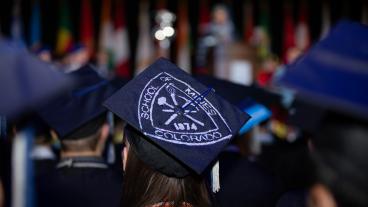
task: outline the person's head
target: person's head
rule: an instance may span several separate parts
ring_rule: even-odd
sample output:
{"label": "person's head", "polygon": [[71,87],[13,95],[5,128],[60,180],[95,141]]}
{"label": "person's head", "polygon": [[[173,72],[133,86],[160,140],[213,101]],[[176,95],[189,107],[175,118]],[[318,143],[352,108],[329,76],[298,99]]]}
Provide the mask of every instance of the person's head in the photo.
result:
{"label": "person's head", "polygon": [[128,83],[104,102],[104,106],[122,119],[128,124],[125,128],[125,136],[129,147],[124,150],[125,178],[123,201],[124,206],[148,206],[163,202],[170,205],[182,206],[186,203],[196,206],[209,206],[209,195],[204,180],[204,175],[212,166],[212,191],[217,192],[220,188],[218,180],[219,165],[215,164],[217,157],[243,125],[251,117],[232,105],[213,92],[212,88],[204,86],[184,71],[165,59],[161,58]]}
{"label": "person's head", "polygon": [[105,114],[104,114],[90,121],[85,124],[64,137],[61,137],[61,150],[62,156],[72,156],[85,155],[83,154],[89,155],[93,155],[100,156],[104,148],[105,143],[108,136],[109,128],[105,121]]}
{"label": "person's head", "polygon": [[316,207],[354,206],[359,207],[368,206],[368,163],[366,159],[368,156],[368,126],[367,122],[340,115],[329,115],[324,122],[319,132],[312,141],[313,146],[312,157],[316,165],[316,184],[310,189],[310,207]]}
{"label": "person's head", "polygon": [[[198,175],[193,172],[189,172],[186,176],[182,177],[168,176],[147,164],[140,158],[134,145],[130,144],[129,140],[136,139],[145,139],[142,134],[128,125],[125,129],[124,138],[125,146],[123,150],[123,166],[124,170],[123,203],[124,206],[148,206],[164,202],[168,202],[172,203],[172,206],[181,206],[185,203],[189,203],[194,206],[210,206],[209,194],[204,180],[202,176]],[[172,162],[176,162],[173,158],[168,155],[163,159],[172,159]],[[151,146],[157,148],[155,155],[159,149],[157,146]]]}

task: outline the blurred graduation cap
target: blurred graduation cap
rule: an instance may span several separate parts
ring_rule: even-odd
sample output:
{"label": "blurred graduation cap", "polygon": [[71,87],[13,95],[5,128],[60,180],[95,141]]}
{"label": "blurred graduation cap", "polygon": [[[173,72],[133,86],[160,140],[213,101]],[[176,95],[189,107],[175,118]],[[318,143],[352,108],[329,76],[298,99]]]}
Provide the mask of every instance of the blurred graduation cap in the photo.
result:
{"label": "blurred graduation cap", "polygon": [[228,81],[209,76],[202,75],[200,76],[195,76],[196,79],[202,83],[214,87],[216,93],[243,111],[250,115],[251,118],[241,128],[239,132],[240,135],[244,134],[250,130],[250,129],[271,117],[272,113],[265,105],[261,104],[254,100],[251,96],[256,96],[260,100],[270,105],[279,104],[280,96],[271,92],[269,92],[264,89],[252,86],[248,87],[248,86],[241,85]]}
{"label": "blurred graduation cap", "polygon": [[[368,118],[368,97],[365,92],[368,87],[368,74],[367,70],[368,66],[368,27],[361,25],[362,24],[346,21],[342,21],[337,24],[326,37],[315,45],[301,58],[293,64],[288,66],[285,75],[280,79],[280,84],[293,89],[297,92],[297,98],[314,105],[319,105],[338,112],[366,119]],[[309,111],[312,115],[314,111]]]}
{"label": "blurred graduation cap", "polygon": [[[46,106],[39,109],[39,115],[48,123],[51,128],[53,128],[61,139],[74,139],[83,138],[95,132],[104,121],[101,117],[107,110],[102,106],[102,102],[105,100],[117,90],[109,81],[104,79],[100,76],[98,74],[91,65],[86,65],[81,68],[67,75],[75,78],[79,83],[62,96],[51,102]],[[87,125],[88,125],[85,129],[72,136],[67,136],[69,135],[81,127]]]}
{"label": "blurred graduation cap", "polygon": [[16,116],[25,111],[48,100],[48,99],[57,95],[68,88],[73,84],[73,80],[60,72],[57,71],[48,64],[41,61],[36,57],[30,54],[22,48],[20,48],[14,43],[0,38],[0,61],[1,65],[0,76],[0,115],[11,117]]}
{"label": "blurred graduation cap", "polygon": [[200,175],[210,164],[250,117],[246,114],[216,94],[213,90],[200,83],[168,60],[160,58],[108,99],[104,104],[108,109],[127,122],[137,133],[141,133],[145,139],[134,138],[127,136],[131,145],[140,158],[147,164],[160,172],[169,176],[185,177],[191,170]]}
{"label": "blurred graduation cap", "polygon": [[282,96],[279,94],[274,92],[254,85],[250,86],[246,86],[230,82],[231,81],[222,80],[211,76],[205,75],[199,75],[194,77],[200,82],[206,85],[211,85],[215,89],[218,94],[222,95],[225,99],[234,104],[237,104],[250,97],[256,101],[268,107],[273,106],[280,106],[282,101]]}

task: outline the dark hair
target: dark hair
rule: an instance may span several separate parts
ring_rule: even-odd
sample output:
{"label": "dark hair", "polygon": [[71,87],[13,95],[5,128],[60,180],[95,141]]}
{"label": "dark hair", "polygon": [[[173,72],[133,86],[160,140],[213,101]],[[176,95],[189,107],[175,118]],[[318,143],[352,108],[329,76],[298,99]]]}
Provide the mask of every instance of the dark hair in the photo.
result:
{"label": "dark hair", "polygon": [[[125,170],[123,190],[123,206],[132,207],[137,207],[148,206],[164,202],[169,202],[172,207],[181,207],[184,203],[188,203],[194,206],[198,206],[202,207],[211,206],[210,203],[208,191],[204,180],[202,176],[191,173],[187,176],[182,178],[170,177],[153,169],[141,160],[137,155],[132,144],[128,154],[127,161]],[[130,137],[135,139],[145,139],[136,133],[129,133]]]}
{"label": "dark hair", "polygon": [[73,152],[77,152],[90,150],[94,150],[97,148],[98,140],[98,139],[100,135],[100,130],[103,124],[106,120],[106,116],[105,113],[104,114],[99,116],[92,120],[75,130],[71,133],[65,136],[61,139],[61,149],[64,151]]}
{"label": "dark hair", "polygon": [[314,150],[312,154],[316,165],[316,177],[317,181],[327,186],[333,194],[338,206],[352,206],[359,207],[368,206],[368,164],[366,160],[368,156],[368,126],[367,122],[340,115],[333,114],[328,116],[324,122],[320,131],[313,140]]}

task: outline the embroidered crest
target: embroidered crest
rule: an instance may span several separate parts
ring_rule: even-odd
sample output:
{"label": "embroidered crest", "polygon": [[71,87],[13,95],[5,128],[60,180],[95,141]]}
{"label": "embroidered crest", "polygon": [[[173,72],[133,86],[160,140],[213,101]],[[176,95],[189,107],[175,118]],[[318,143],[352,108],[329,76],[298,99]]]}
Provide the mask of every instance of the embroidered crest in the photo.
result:
{"label": "embroidered crest", "polygon": [[231,130],[219,111],[211,104],[205,96],[211,91],[197,91],[188,84],[178,79],[166,72],[162,72],[150,80],[145,86],[140,96],[138,106],[138,113],[140,129],[146,135],[168,142],[193,146],[194,145],[207,145],[215,143],[231,137]]}

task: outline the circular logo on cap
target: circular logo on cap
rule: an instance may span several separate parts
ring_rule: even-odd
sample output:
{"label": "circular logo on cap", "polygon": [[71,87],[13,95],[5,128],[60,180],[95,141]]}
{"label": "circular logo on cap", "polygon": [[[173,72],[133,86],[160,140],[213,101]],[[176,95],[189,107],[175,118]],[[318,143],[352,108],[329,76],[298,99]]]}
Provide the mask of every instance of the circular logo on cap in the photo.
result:
{"label": "circular logo on cap", "polygon": [[[221,114],[205,96],[209,93],[211,93],[211,89],[201,91],[197,91],[187,83],[174,77],[166,72],[162,72],[150,80],[145,86],[139,98],[138,111],[139,122],[141,130],[146,136],[177,144],[192,145],[207,145],[215,143],[231,137],[231,131]],[[215,98],[213,101],[217,101]]]}

